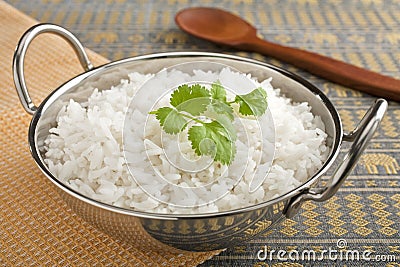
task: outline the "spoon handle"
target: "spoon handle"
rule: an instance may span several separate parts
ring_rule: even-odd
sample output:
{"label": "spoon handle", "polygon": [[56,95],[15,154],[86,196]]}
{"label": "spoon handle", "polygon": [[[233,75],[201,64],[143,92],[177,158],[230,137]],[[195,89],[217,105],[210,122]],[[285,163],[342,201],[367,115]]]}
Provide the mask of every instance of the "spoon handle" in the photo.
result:
{"label": "spoon handle", "polygon": [[258,52],[262,54],[267,55],[286,62],[305,70],[311,73],[344,86],[378,96],[384,97],[391,100],[400,101],[400,80],[361,68],[329,57],[299,49],[284,46],[266,41],[257,37],[255,37],[247,40],[246,44],[242,44],[237,47],[245,50]]}

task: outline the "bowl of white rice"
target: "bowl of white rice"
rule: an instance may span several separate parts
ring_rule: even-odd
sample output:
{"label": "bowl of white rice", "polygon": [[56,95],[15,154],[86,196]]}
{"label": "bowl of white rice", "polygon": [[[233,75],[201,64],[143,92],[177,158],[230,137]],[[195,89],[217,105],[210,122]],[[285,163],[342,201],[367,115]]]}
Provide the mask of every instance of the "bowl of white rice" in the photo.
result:
{"label": "bowl of white rice", "polygon": [[[30,28],[20,40],[14,58],[14,78],[17,91],[25,110],[33,116],[29,130],[29,143],[34,160],[72,210],[88,222],[109,234],[128,242],[136,242],[144,235],[149,235],[162,242],[180,249],[198,251],[226,248],[253,238],[271,229],[285,218],[293,218],[304,201],[325,201],[334,195],[353,168],[381,121],[387,108],[387,102],[382,99],[376,100],[356,128],[351,133],[344,133],[339,115],[332,103],[323,92],[299,76],[269,64],[236,56],[215,53],[195,52],[180,52],[153,54],[120,60],[93,68],[82,46],[71,33],[57,25],[40,24]],[[32,103],[23,75],[24,56],[31,41],[42,32],[52,32],[65,38],[75,49],[86,71],[58,87],[37,107]],[[352,143],[349,151],[331,173],[331,177],[324,187],[318,184],[321,178],[335,162],[344,141]]]}

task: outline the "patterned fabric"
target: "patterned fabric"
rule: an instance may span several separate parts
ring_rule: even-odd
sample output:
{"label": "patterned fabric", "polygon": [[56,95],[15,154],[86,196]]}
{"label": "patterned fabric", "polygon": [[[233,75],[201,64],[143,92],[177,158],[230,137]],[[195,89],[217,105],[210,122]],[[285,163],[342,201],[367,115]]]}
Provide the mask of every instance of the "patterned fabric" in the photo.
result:
{"label": "patterned fabric", "polygon": [[[238,14],[256,26],[262,36],[271,41],[290,46],[298,47],[326,55],[400,79],[400,0],[360,0],[356,1],[334,0],[272,0],[268,1],[248,0],[215,1],[203,0],[134,1],[124,0],[90,1],[74,0],[34,0],[26,1],[12,0],[7,2],[41,22],[50,22],[60,24],[75,33],[85,46],[111,60],[127,57],[158,52],[187,50],[224,52],[249,57],[281,66],[304,77],[316,85],[328,95],[340,113],[345,130],[351,131],[375,98],[332,83],[274,59],[257,54],[240,52],[191,37],[178,29],[174,22],[174,16],[177,11],[188,6],[214,6],[226,9]],[[323,203],[307,202],[293,219],[289,219],[274,230],[247,243],[229,249],[205,262],[204,266],[400,266],[400,123],[400,111],[398,102],[390,102],[388,112],[380,128],[355,169],[334,197]],[[280,260],[275,253],[272,260],[259,260],[256,253],[265,247],[269,250],[299,251],[313,250],[318,253],[326,249],[369,251],[374,255],[395,255],[395,261],[332,260],[326,255],[320,260]],[[54,247],[55,253],[60,258],[59,265],[72,265],[86,261],[90,265],[123,265],[116,257],[115,250],[104,256],[104,260],[92,261],[88,250],[69,251],[72,240],[47,240],[45,231],[34,234],[21,230],[23,235],[30,235],[30,242],[40,242]],[[29,251],[30,243],[21,247],[2,241],[0,251],[6,246],[12,246],[12,251],[7,257],[23,257],[24,251]],[[43,216],[40,212],[33,214],[27,209],[21,214],[15,214],[15,225],[25,226],[20,222],[28,217]],[[17,234],[1,228],[2,219],[0,217],[0,241]],[[99,247],[106,246],[94,237],[90,246],[100,254]],[[37,263],[50,264],[51,255],[42,254]],[[57,206],[52,206],[49,216],[58,217]],[[19,194],[2,188],[0,194]],[[136,262],[125,259],[124,265],[132,265]],[[119,243],[112,241],[110,247],[117,248]],[[78,257],[69,253],[89,253]],[[15,117],[24,112],[19,106]],[[341,155],[348,151],[348,146],[344,145]],[[81,259],[74,263],[68,256]],[[27,143],[22,143],[19,148],[24,149]],[[46,195],[40,201],[48,202]],[[2,168],[9,162],[1,162]],[[64,212],[64,216],[76,216]],[[20,261],[22,266],[30,263]],[[74,232],[80,229],[71,228]],[[74,237],[81,238],[79,234]]]}

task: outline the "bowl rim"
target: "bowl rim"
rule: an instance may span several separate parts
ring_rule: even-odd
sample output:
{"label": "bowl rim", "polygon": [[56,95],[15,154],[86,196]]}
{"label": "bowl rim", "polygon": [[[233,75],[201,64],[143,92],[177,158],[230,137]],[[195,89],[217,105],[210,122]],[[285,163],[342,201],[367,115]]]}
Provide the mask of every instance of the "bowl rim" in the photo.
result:
{"label": "bowl rim", "polygon": [[[72,196],[86,203],[109,211],[145,219],[154,219],[169,220],[188,219],[211,218],[227,216],[258,210],[277,203],[288,200],[303,193],[315,183],[331,166],[337,157],[340,149],[343,138],[343,129],[340,117],[336,109],[333,104],[323,92],[315,86],[300,76],[280,67],[253,59],[228,54],[207,52],[167,52],[163,53],[156,53],[127,58],[110,62],[92,69],[76,76],[61,85],[48,95],[42,102],[33,116],[29,127],[28,136],[28,140],[32,156],[38,166],[48,179],[60,189]],[[46,110],[53,102],[52,100],[56,99],[69,89],[82,82],[89,77],[110,68],[126,63],[147,60],[153,60],[167,58],[179,58],[182,57],[204,57],[224,59],[248,63],[273,70],[299,83],[305,87],[321,100],[323,104],[328,110],[334,123],[335,133],[332,150],[323,166],[311,177],[304,183],[292,190],[275,198],[256,204],[231,210],[210,213],[188,214],[184,214],[154,213],[118,207],[95,200],[71,188],[63,182],[59,180],[53,175],[42,161],[36,139],[36,131],[39,120]]]}

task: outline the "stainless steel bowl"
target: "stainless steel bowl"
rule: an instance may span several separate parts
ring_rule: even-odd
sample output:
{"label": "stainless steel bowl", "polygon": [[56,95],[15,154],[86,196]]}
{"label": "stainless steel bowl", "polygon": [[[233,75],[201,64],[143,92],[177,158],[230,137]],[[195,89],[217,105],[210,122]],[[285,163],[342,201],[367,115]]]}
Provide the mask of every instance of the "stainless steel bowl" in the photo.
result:
{"label": "stainless steel bowl", "polygon": [[[128,242],[137,242],[144,235],[148,234],[160,241],[180,249],[196,251],[211,250],[229,247],[264,233],[285,218],[291,218],[296,214],[304,201],[312,200],[319,202],[327,200],[334,195],[351,171],[376,130],[387,108],[387,102],[382,99],[376,100],[359,124],[352,132],[345,134],[338,113],[331,102],[318,88],[296,75],[280,68],[254,60],[223,54],[195,52],[180,52],[153,54],[120,60],[94,68],[90,62],[81,44],[70,32],[59,26],[51,24],[39,24],[29,29],[21,38],[14,56],[13,66],[15,85],[22,104],[26,111],[33,115],[29,130],[29,143],[33,158],[41,170],[53,183],[62,197],[74,211],[87,221],[105,232]],[[95,87],[101,90],[120,83],[121,78],[126,78],[129,72],[155,73],[166,67],[179,63],[192,61],[194,60],[216,62],[231,66],[244,73],[249,73],[261,80],[272,77],[274,87],[280,88],[285,95],[298,102],[307,101],[312,107],[312,112],[321,117],[325,124],[330,149],[329,156],[323,167],[299,187],[277,198],[256,205],[229,211],[205,214],[183,215],[158,214],[125,209],[105,204],[89,198],[73,190],[57,179],[49,170],[44,161],[43,152],[43,143],[55,121],[56,116],[62,105],[72,98],[78,101],[85,101]],[[25,83],[23,68],[25,55],[30,42],[38,35],[45,32],[50,32],[61,36],[73,46],[86,72],[68,81],[55,90],[37,107],[32,102]],[[330,167],[337,157],[343,141],[352,142],[349,151],[341,161],[325,187],[316,187],[320,178]]]}

